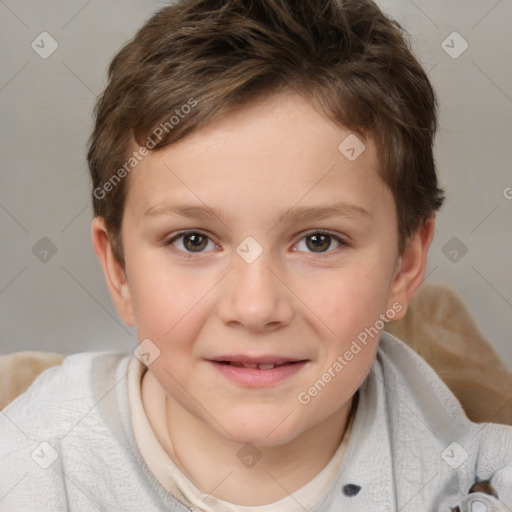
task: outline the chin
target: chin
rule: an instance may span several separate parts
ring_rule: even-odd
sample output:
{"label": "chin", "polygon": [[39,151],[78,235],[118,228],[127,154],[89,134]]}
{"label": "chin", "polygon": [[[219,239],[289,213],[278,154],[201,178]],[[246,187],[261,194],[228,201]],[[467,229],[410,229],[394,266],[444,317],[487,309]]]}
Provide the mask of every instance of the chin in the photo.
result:
{"label": "chin", "polygon": [[280,413],[279,415],[272,414],[266,418],[262,413],[253,412],[251,416],[244,418],[242,422],[240,417],[231,418],[231,422],[222,423],[232,436],[227,436],[226,432],[216,427],[217,432],[229,441],[240,444],[245,444],[249,443],[263,447],[273,447],[287,444],[296,438],[302,433],[301,429],[292,418],[293,414],[288,415]]}

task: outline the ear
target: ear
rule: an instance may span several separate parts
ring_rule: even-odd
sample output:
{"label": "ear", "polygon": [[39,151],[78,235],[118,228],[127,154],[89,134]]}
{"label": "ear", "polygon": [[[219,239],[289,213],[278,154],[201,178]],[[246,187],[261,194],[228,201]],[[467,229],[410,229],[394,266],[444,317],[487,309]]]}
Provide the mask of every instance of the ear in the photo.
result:
{"label": "ear", "polygon": [[391,286],[391,290],[388,307],[397,302],[403,306],[402,310],[398,313],[395,319],[402,318],[406,314],[408,303],[414,295],[424,279],[427,262],[427,255],[434,235],[435,219],[435,215],[426,220],[410,239],[403,253],[397,260],[397,271]]}
{"label": "ear", "polygon": [[100,217],[95,217],[92,222],[91,231],[92,241],[94,249],[102,267],[107,285],[114,304],[123,322],[130,326],[135,326],[131,295],[124,267],[115,257],[112,245],[109,239],[104,219]]}

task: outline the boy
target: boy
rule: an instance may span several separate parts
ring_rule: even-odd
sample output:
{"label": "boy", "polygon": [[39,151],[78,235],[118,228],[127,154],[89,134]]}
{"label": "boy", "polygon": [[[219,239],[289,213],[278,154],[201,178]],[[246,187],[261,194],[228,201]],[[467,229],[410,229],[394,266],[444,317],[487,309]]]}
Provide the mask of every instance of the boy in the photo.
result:
{"label": "boy", "polygon": [[2,510],[287,511],[391,511],[509,510],[512,505],[512,430],[507,426],[471,424],[454,397],[425,362],[384,330],[387,322],[401,318],[424,277],[427,253],[433,236],[435,212],[442,204],[432,151],[436,125],[436,97],[424,72],[411,54],[398,25],[384,16],[371,0],[183,0],[159,11],[115,57],[109,69],[109,83],[98,103],[88,156],[93,184],[92,238],[113,301],[123,321],[136,327],[140,345],[134,356],[104,352],[76,354],[42,375],[27,392],[8,406],[1,417],[1,466],[0,505]]}

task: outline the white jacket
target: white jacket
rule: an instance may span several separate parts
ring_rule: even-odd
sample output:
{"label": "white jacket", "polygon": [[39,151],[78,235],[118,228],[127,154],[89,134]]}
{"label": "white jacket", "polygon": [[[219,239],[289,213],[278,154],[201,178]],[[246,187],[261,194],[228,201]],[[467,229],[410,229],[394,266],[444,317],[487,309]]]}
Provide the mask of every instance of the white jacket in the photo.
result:
{"label": "white jacket", "polygon": [[[359,391],[359,403],[344,458],[335,480],[327,492],[311,512],[359,511],[448,512],[458,505],[461,512],[490,512],[494,510],[512,510],[512,427],[493,424],[475,424],[468,420],[457,400],[435,373],[415,352],[387,333],[383,333],[376,361]],[[138,449],[133,433],[126,386],[129,355],[109,352],[75,354],[66,358],[61,366],[51,368],[40,375],[28,390],[0,412],[0,511],[5,512],[78,512],[163,511],[186,512],[191,510],[165,490],[150,472]],[[499,498],[480,492],[467,493],[477,479],[489,482]]]}

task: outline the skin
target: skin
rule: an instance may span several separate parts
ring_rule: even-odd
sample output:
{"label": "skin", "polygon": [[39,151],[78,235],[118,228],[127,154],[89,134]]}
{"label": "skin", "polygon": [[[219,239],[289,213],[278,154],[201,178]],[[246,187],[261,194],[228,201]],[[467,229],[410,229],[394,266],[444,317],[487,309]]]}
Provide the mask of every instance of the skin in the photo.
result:
{"label": "skin", "polygon": [[[129,186],[122,226],[125,269],[115,260],[102,218],[92,220],[92,239],[115,305],[124,322],[136,327],[139,341],[148,338],[162,351],[145,375],[167,392],[169,434],[175,450],[174,460],[203,492],[240,505],[264,505],[278,500],[306,484],[326,466],[342,439],[354,393],[367,376],[376,356],[378,335],[372,340],[305,406],[296,399],[300,391],[307,391],[350,345],[360,332],[371,326],[395,304],[403,306],[395,320],[405,315],[407,304],[423,280],[434,224],[433,218],[426,221],[409,242],[402,256],[398,252],[397,214],[392,193],[377,173],[379,159],[372,140],[365,140],[366,150],[352,163],[337,148],[350,132],[328,121],[298,94],[288,93],[262,100],[226,115],[174,145],[148,154],[129,176]],[[230,382],[207,360],[223,354],[275,354],[309,361],[298,373],[270,387],[252,388]],[[346,210],[340,215],[322,219],[296,220],[281,213],[293,208],[324,206],[339,202],[367,211]],[[225,214],[225,222],[218,217],[189,219],[156,210],[185,201]],[[235,250],[250,235],[264,250],[256,260],[248,264]],[[236,453],[246,442],[256,445],[263,456],[253,468],[244,467]],[[206,236],[198,253],[188,237],[171,240],[182,230],[194,230]],[[340,237],[342,244],[329,237],[316,250],[309,229]]]}

